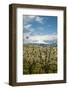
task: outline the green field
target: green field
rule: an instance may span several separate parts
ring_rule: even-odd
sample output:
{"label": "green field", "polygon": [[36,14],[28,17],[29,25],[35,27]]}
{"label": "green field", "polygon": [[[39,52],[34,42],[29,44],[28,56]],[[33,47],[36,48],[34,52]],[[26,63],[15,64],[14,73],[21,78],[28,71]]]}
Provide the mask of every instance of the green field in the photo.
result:
{"label": "green field", "polygon": [[45,45],[31,44],[27,44],[23,45],[23,73],[24,75],[33,74],[42,74],[49,73],[47,74],[52,73],[57,73],[57,46],[51,45]]}

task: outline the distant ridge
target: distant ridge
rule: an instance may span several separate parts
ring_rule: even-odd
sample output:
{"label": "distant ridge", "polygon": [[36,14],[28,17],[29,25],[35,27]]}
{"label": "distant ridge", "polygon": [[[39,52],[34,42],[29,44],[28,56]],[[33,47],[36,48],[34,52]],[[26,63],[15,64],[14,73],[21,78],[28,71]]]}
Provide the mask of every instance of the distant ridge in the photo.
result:
{"label": "distant ridge", "polygon": [[52,46],[56,47],[57,45],[57,43],[48,44],[36,43],[26,43],[23,45],[34,45],[45,46]]}

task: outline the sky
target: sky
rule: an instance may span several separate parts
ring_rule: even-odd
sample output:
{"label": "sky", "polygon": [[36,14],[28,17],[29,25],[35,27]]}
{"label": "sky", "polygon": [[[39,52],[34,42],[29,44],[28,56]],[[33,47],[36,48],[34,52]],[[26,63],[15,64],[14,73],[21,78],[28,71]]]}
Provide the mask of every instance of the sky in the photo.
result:
{"label": "sky", "polygon": [[33,15],[35,16],[29,15],[24,15],[23,18],[23,26],[24,40],[24,44],[33,43],[37,44],[35,43],[40,44],[38,43],[43,44],[52,44],[57,42],[57,16],[41,16]]}

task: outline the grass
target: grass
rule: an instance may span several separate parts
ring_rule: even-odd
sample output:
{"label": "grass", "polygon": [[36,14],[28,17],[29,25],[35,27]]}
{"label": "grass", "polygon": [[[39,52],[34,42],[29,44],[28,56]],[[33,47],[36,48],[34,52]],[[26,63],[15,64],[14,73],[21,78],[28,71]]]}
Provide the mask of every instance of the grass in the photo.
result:
{"label": "grass", "polygon": [[57,73],[57,46],[52,45],[54,46],[50,45],[43,45],[31,44],[28,44],[24,45],[23,53],[24,51],[23,56],[23,73],[24,75],[33,74],[42,74],[49,73],[47,74],[52,73]]}

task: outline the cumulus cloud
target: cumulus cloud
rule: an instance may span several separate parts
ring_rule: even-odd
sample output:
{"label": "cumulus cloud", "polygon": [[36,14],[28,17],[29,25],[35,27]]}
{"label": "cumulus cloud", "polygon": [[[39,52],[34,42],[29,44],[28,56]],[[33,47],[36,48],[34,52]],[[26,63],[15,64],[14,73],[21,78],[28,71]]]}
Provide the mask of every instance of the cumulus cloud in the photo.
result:
{"label": "cumulus cloud", "polygon": [[24,26],[25,29],[28,29],[33,25],[29,24]]}
{"label": "cumulus cloud", "polygon": [[34,16],[24,15],[23,19],[24,17],[24,24],[28,24],[30,22],[34,20],[39,23],[42,24],[43,24],[43,18],[38,16]]}
{"label": "cumulus cloud", "polygon": [[28,33],[27,34],[30,32],[31,34],[34,30],[34,28],[32,28],[32,24],[26,24],[28,25],[24,25],[24,33]]}
{"label": "cumulus cloud", "polygon": [[24,24],[28,24],[30,22],[35,19],[35,16],[24,15],[23,20],[24,20]]}
{"label": "cumulus cloud", "polygon": [[38,16],[37,15],[36,20],[37,22],[41,24],[43,24],[43,18]]}
{"label": "cumulus cloud", "polygon": [[56,35],[52,34],[54,35],[35,35],[30,37],[31,40],[55,40],[57,38]]}
{"label": "cumulus cloud", "polygon": [[53,34],[51,35],[40,35],[28,36],[29,37],[28,40],[25,36],[25,40],[29,42],[30,43],[37,43],[48,44],[47,40],[48,41],[56,41],[57,39],[57,35],[55,34],[56,35]]}

